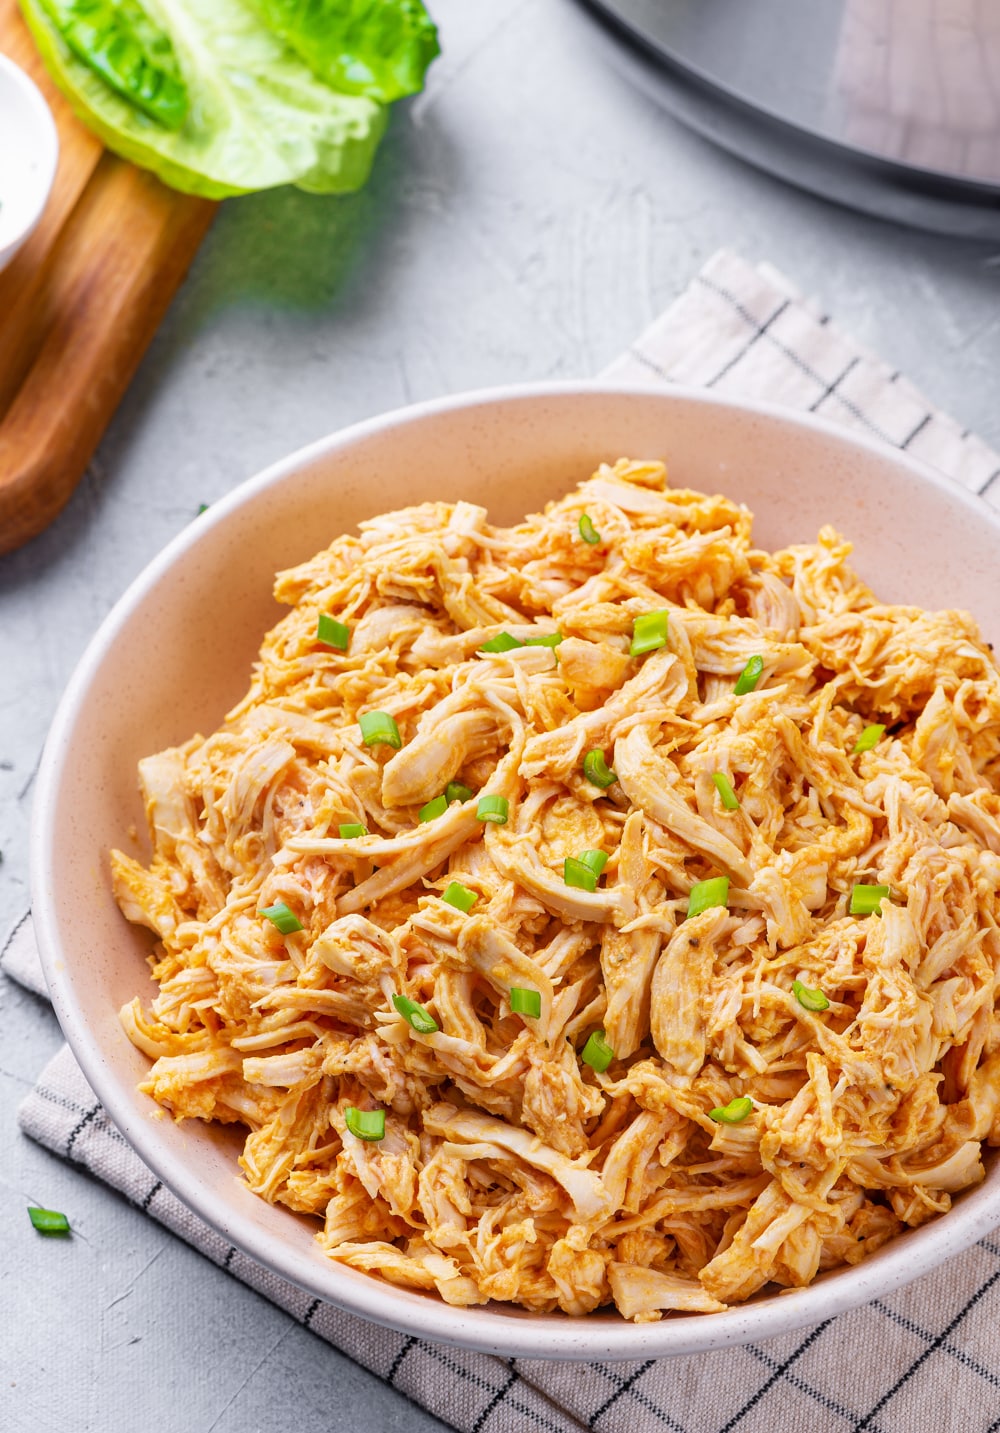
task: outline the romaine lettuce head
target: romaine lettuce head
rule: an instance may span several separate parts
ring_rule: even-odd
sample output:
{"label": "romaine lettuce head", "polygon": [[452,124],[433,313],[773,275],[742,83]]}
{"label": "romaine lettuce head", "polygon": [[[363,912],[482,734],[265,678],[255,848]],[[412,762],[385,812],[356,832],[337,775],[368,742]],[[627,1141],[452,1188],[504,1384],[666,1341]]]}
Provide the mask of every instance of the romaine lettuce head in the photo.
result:
{"label": "romaine lettuce head", "polygon": [[20,0],[21,7],[49,72],[80,118],[115,152],[156,173],[164,182],[184,191],[214,199],[290,183],[316,193],[350,192],[364,185],[387,120],[384,105],[364,95],[342,93],[316,77],[308,65],[264,23],[252,0],[143,0],[143,7],[169,37],[177,58],[189,100],[182,124],[170,129],[112,88],[98,72],[69,48],[42,0]]}

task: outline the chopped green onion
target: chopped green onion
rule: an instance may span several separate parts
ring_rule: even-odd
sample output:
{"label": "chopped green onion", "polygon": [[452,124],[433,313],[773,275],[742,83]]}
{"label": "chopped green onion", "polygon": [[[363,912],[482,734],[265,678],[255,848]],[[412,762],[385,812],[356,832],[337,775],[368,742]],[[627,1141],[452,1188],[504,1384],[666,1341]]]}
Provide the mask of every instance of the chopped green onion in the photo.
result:
{"label": "chopped green onion", "polygon": [[751,1098],[747,1096],[733,1098],[726,1106],[712,1108],[709,1112],[709,1117],[714,1121],[732,1125],[742,1123],[752,1111],[753,1107]]}
{"label": "chopped green onion", "polygon": [[358,719],[364,744],[368,746],[384,744],[398,750],[403,745],[396,721],[390,714],[380,711],[372,711],[360,715]]}
{"label": "chopped green onion", "polygon": [[271,906],[260,910],[257,913],[267,918],[279,932],[286,935],[303,930],[302,924],[285,902],[278,902]]}
{"label": "chopped green onion", "polygon": [[614,1052],[611,1046],[607,1042],[604,1031],[599,1029],[592,1032],[583,1048],[580,1058],[597,1073],[603,1073],[608,1067],[614,1057]]}
{"label": "chopped green onion", "polygon": [[606,789],[617,781],[616,773],[608,767],[603,751],[598,747],[589,751],[584,758],[583,767],[584,775],[589,782],[602,789]]}
{"label": "chopped green onion", "polygon": [[669,612],[666,608],[637,616],[634,620],[632,638],[629,655],[633,657],[661,648],[666,645],[668,630]]}
{"label": "chopped green onion", "polygon": [[821,989],[808,988],[799,980],[794,980],[792,986],[792,992],[800,1005],[807,1010],[817,1012],[829,1009],[830,1002]]}
{"label": "chopped green onion", "polygon": [[745,665],[734,687],[734,695],[739,696],[745,695],[754,691],[759,681],[763,671],[763,657],[756,655],[750,658]]}
{"label": "chopped green onion", "polygon": [[588,514],[584,513],[579,517],[578,528],[579,534],[582,540],[589,545],[597,545],[601,540],[601,536],[594,526],[592,521]]}
{"label": "chopped green onion", "polygon": [[712,775],[712,780],[718,792],[723,807],[730,811],[739,809],[740,803],[727,776],[721,772],[717,772]]}
{"label": "chopped green onion", "polygon": [[866,726],[857,741],[853,749],[852,754],[856,755],[873,749],[881,739],[886,729],[885,724],[871,724]]}
{"label": "chopped green onion", "polygon": [[339,839],[349,840],[362,837],[368,834],[368,830],[365,826],[359,823],[345,823],[338,826]]}
{"label": "chopped green onion", "polygon": [[47,1235],[60,1234],[69,1234],[71,1230],[67,1216],[63,1213],[33,1206],[28,1209],[30,1221],[35,1230]]}
{"label": "chopped green onion", "polygon": [[511,987],[509,993],[510,1012],[536,1018],[540,1017],[541,1011],[541,996],[538,991],[531,988]]}
{"label": "chopped green onion", "polygon": [[592,893],[596,891],[598,875],[592,866],[577,858],[567,857],[564,862],[564,882],[568,886],[585,890]]}
{"label": "chopped green onion", "polygon": [[536,637],[531,637],[525,640],[523,645],[528,647],[537,646],[542,646],[552,648],[556,647],[564,640],[562,633],[556,632]]}
{"label": "chopped green onion", "polygon": [[878,913],[881,901],[890,897],[890,887],[886,885],[855,884],[852,889],[849,908],[849,914],[856,916],[865,916]]}
{"label": "chopped green onion", "polygon": [[710,908],[728,906],[729,877],[717,877],[696,883],[690,890],[687,914],[688,919]]}
{"label": "chopped green onion", "polygon": [[507,632],[503,631],[493,638],[481,644],[479,650],[488,653],[504,653],[522,647],[524,643]]}
{"label": "chopped green onion", "polygon": [[608,862],[608,856],[603,850],[593,849],[588,849],[578,853],[577,860],[592,870],[597,877],[601,875]]}
{"label": "chopped green onion", "polygon": [[208,510],[209,505],[203,502],[199,504],[196,515],[199,516]]}
{"label": "chopped green onion", "polygon": [[368,1142],[378,1142],[385,1138],[385,1110],[380,1108],[375,1110],[361,1110],[349,1105],[344,1112],[347,1128],[358,1139]]}
{"label": "chopped green onion", "polygon": [[509,811],[509,803],[507,798],[501,795],[487,794],[479,798],[476,813],[477,819],[482,822],[488,822],[500,825],[507,823]]}
{"label": "chopped green onion", "polygon": [[469,912],[478,899],[478,894],[470,890],[458,882],[452,880],[441,895],[442,900],[465,913]]}
{"label": "chopped green onion", "polygon": [[348,649],[350,634],[350,628],[325,613],[321,613],[318,618],[316,640],[328,646],[344,652]]}
{"label": "chopped green onion", "polygon": [[406,997],[393,994],[392,999],[393,1006],[396,1010],[416,1032],[423,1034],[431,1034],[437,1032],[440,1027],[434,1019],[422,1005]]}
{"label": "chopped green onion", "polygon": [[457,801],[461,803],[471,800],[474,794],[470,788],[457,781],[450,781],[445,788],[445,795],[446,801],[449,805],[453,802]]}
{"label": "chopped green onion", "polygon": [[425,804],[418,812],[418,822],[423,823],[431,821],[446,813],[448,805],[447,795],[443,793]]}

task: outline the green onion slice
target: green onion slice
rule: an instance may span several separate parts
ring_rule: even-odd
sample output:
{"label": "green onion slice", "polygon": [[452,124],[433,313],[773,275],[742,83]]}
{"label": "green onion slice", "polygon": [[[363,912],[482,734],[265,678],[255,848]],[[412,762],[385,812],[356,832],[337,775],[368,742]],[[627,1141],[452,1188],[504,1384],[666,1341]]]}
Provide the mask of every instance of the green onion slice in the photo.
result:
{"label": "green onion slice", "polygon": [[669,612],[666,608],[641,615],[634,619],[632,638],[629,655],[633,657],[661,648],[666,645],[668,630]]}
{"label": "green onion slice", "polygon": [[345,652],[348,648],[351,628],[324,613],[319,615],[316,636],[316,640],[330,647]]}
{"label": "green onion slice", "polygon": [[721,772],[717,772],[712,775],[712,780],[718,792],[721,803],[725,809],[730,811],[739,809],[740,803],[727,776]]}
{"label": "green onion slice", "polygon": [[709,1117],[714,1121],[732,1125],[742,1123],[752,1112],[753,1106],[751,1098],[747,1096],[733,1098],[726,1106],[712,1108],[709,1112]]}
{"label": "green onion slice", "polygon": [[292,910],[283,902],[278,902],[273,905],[259,910],[258,914],[267,918],[281,934],[291,934],[302,930],[303,926]]}
{"label": "green onion slice", "polygon": [[448,805],[447,795],[443,793],[424,805],[418,812],[418,822],[423,823],[431,821],[441,816],[446,812]]}
{"label": "green onion slice", "polygon": [[589,782],[602,789],[606,789],[617,781],[616,773],[608,767],[603,751],[599,748],[594,748],[587,753],[584,759],[583,766],[584,775]]}
{"label": "green onion slice", "polygon": [[564,640],[563,635],[559,632],[549,634],[545,634],[540,636],[527,638],[523,645],[528,647],[537,646],[556,648]]}
{"label": "green onion slice", "polygon": [[745,665],[734,687],[734,695],[740,696],[748,694],[754,691],[759,681],[763,671],[763,657],[756,655],[750,658]]}
{"label": "green onion slice", "polygon": [[598,875],[592,866],[577,858],[567,857],[564,862],[564,882],[568,886],[585,890],[592,893],[596,891]]}
{"label": "green onion slice", "polygon": [[710,908],[728,906],[729,877],[717,877],[696,883],[690,891],[687,913],[688,918],[695,916]]}
{"label": "green onion slice", "polygon": [[584,542],[589,545],[597,545],[601,540],[601,535],[596,529],[591,519],[588,514],[584,513],[579,517],[578,527],[579,535]]}
{"label": "green onion slice", "polygon": [[801,981],[796,979],[792,985],[792,992],[800,1005],[807,1010],[814,1012],[822,1011],[829,1008],[830,1003],[822,990],[805,986]]}
{"label": "green onion slice", "polygon": [[587,849],[579,853],[576,859],[594,872],[595,876],[600,877],[608,861],[608,856],[603,850],[593,849]]}
{"label": "green onion slice", "polygon": [[442,900],[465,913],[468,913],[479,898],[477,894],[458,882],[452,880],[440,896]]}
{"label": "green onion slice", "polygon": [[488,653],[504,653],[522,647],[524,643],[507,632],[503,631],[493,638],[481,644],[479,650]]}
{"label": "green onion slice", "polygon": [[890,887],[886,885],[877,885],[855,884],[852,889],[849,908],[849,914],[856,916],[865,916],[878,913],[881,901],[890,897]]}
{"label": "green onion slice", "polygon": [[385,1138],[385,1109],[361,1110],[349,1105],[344,1112],[347,1128],[357,1138],[366,1142],[378,1142]]}
{"label": "green onion slice", "polygon": [[440,1028],[436,1021],[422,1005],[404,996],[393,994],[392,999],[393,1006],[396,1010],[416,1032],[423,1034],[431,1034],[437,1032]]}
{"label": "green onion slice", "polygon": [[597,1073],[603,1073],[608,1067],[614,1057],[614,1051],[607,1041],[604,1030],[600,1029],[592,1032],[583,1048],[580,1058]]}
{"label": "green onion slice", "polygon": [[462,783],[457,781],[450,781],[445,788],[445,797],[448,805],[456,801],[462,803],[471,800],[474,794],[471,789]]}
{"label": "green onion slice", "polygon": [[507,823],[509,811],[509,803],[507,798],[501,795],[487,794],[479,798],[476,813],[477,819],[482,822],[487,822],[500,825]]}
{"label": "green onion slice", "polygon": [[372,711],[360,715],[358,719],[364,744],[370,746],[385,744],[397,750],[403,745],[396,721],[390,714],[380,711]]}
{"label": "green onion slice", "polygon": [[199,504],[196,515],[199,516],[208,510],[209,505],[203,502]]}
{"label": "green onion slice", "polygon": [[345,840],[359,838],[368,834],[368,830],[363,824],[357,823],[346,823],[338,825],[339,838]]}
{"label": "green onion slice", "polygon": [[44,1234],[67,1234],[71,1232],[71,1228],[67,1216],[63,1213],[34,1206],[30,1206],[28,1210],[30,1221],[35,1230]]}
{"label": "green onion slice", "polygon": [[539,991],[529,988],[511,987],[509,993],[510,1012],[536,1018],[540,1017],[541,1011],[541,996]]}
{"label": "green onion slice", "polygon": [[853,748],[852,754],[857,755],[873,749],[881,739],[886,729],[885,724],[870,724],[865,727]]}

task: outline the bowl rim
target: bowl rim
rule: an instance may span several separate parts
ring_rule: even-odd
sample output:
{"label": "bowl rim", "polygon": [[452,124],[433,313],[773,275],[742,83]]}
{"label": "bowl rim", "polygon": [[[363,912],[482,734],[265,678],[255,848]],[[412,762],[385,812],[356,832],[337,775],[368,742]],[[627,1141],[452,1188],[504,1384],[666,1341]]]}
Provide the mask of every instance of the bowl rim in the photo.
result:
{"label": "bowl rim", "polygon": [[11,261],[35,229],[48,204],[58,167],[60,148],[58,129],[51,109],[36,81],[23,68],[7,55],[0,54],[0,85],[7,83],[24,97],[34,117],[34,122],[28,142],[43,167],[37,185],[33,186],[35,201],[26,212],[25,222],[4,242],[0,239],[0,268]]}
{"label": "bowl rim", "polygon": [[208,1208],[188,1163],[159,1144],[154,1122],[135,1119],[116,1078],[110,1072],[76,1002],[56,918],[45,897],[59,879],[52,861],[53,813],[69,749],[68,740],[92,678],[112,648],[133,607],[203,532],[301,468],[386,430],[467,409],[571,397],[627,396],[650,402],[696,404],[710,410],[726,409],[821,433],[846,449],[858,449],[898,464],[981,522],[985,518],[1000,531],[1000,519],[977,496],[906,452],[830,420],[770,402],[738,399],[679,385],[665,389],[599,379],[507,385],[469,391],[397,408],[335,431],[292,452],[241,483],[170,540],[127,587],[100,624],[77,663],[52,720],[37,774],[30,838],[32,912],[40,957],[54,1008],[70,1048],[109,1117],[153,1174],[201,1219],[249,1257],[316,1298],[375,1323],[440,1344],[513,1358],[630,1360],[706,1352],[801,1330],[889,1293],[963,1252],[1000,1223],[1000,1175],[993,1190],[983,1183],[945,1216],[895,1238],[870,1260],[831,1272],[813,1284],[711,1315],[674,1315],[652,1324],[495,1311],[488,1306],[467,1311],[424,1296],[415,1297],[375,1277],[351,1280],[338,1290],[336,1263],[324,1264],[259,1231],[239,1209]]}

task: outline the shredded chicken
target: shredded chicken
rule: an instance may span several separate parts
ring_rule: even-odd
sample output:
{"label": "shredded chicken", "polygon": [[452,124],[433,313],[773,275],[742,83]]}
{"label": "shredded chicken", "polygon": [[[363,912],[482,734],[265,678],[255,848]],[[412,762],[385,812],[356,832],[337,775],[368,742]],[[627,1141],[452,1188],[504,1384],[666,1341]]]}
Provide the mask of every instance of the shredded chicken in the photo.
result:
{"label": "shredded chicken", "polygon": [[[634,1321],[716,1310],[861,1259],[983,1178],[983,1143],[1000,1144],[1000,793],[1000,674],[969,615],[881,604],[847,566],[850,547],[829,528],[814,543],[767,554],[751,546],[751,514],[726,499],[668,487],[662,465],[621,460],[523,524],[502,530],[471,504],[427,504],[373,519],[276,583],[291,612],[266,636],[248,694],[217,731],[140,763],[153,852],[149,866],[114,851],[113,886],[124,914],[155,932],[156,999],[122,1010],[127,1035],[154,1062],[142,1089],[175,1115],[247,1126],[241,1166],[252,1191],[323,1220],[319,1241],[331,1259],[462,1306],[496,1300],[579,1315],[609,1304]],[[636,618],[667,613],[666,641],[635,657],[629,651]],[[365,744],[358,717],[375,711],[395,720],[401,745]],[[600,850],[608,861],[594,882],[566,883],[565,861]],[[724,903],[687,915],[693,887],[726,877]],[[317,639],[322,613],[351,629],[346,651]],[[886,886],[870,914],[851,914],[853,887]],[[583,768],[595,748],[613,772],[602,787]],[[284,905],[301,927],[283,933],[263,912]],[[734,690],[748,662],[760,658],[753,690]],[[504,813],[501,823],[479,819],[483,794]],[[613,1051],[609,1064],[592,1056],[595,1031]]]}

